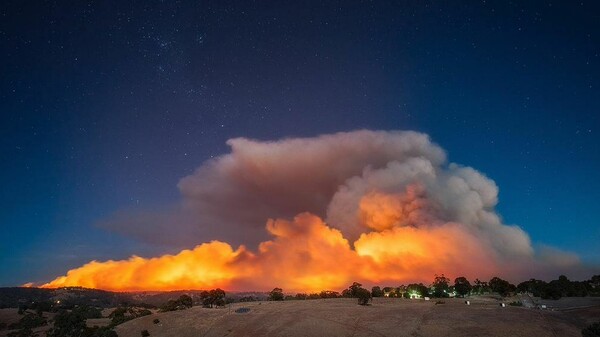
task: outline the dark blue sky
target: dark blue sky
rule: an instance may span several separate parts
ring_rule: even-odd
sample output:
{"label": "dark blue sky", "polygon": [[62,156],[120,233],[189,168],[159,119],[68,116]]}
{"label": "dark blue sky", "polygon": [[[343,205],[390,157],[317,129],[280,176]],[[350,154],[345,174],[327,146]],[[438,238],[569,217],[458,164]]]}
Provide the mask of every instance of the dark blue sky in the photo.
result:
{"label": "dark blue sky", "polygon": [[177,182],[207,159],[228,151],[224,141],[236,136],[271,139],[360,129],[411,129],[427,133],[448,152],[450,161],[472,166],[495,180],[500,189],[499,210],[507,224],[518,224],[530,234],[534,244],[546,244],[575,252],[586,262],[600,262],[600,217],[597,210],[600,190],[600,7],[592,1],[523,2],[489,1],[456,3],[423,1],[391,2],[337,2],[305,4],[295,1],[270,3],[243,1],[227,4],[221,1],[5,1],[0,4],[0,150],[2,154],[0,201],[0,287],[48,280],[90,260],[121,259],[135,253],[147,256],[176,250],[172,247],[148,246],[94,226],[119,210],[157,207],[178,200]]}

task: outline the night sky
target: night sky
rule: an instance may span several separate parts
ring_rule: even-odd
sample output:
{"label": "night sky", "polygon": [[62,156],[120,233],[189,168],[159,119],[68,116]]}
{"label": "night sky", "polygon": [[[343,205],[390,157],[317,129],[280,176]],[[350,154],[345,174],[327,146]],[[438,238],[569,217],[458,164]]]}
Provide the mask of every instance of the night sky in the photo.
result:
{"label": "night sky", "polygon": [[122,210],[160,208],[179,199],[176,183],[208,159],[230,151],[224,141],[235,136],[267,140],[363,129],[414,130],[426,133],[448,152],[450,161],[472,166],[494,180],[500,188],[499,211],[506,223],[522,226],[536,245],[545,244],[577,253],[586,264],[600,262],[600,217],[598,213],[600,189],[600,6],[592,1],[523,2],[487,1],[456,3],[424,1],[390,2],[302,2],[148,1],[3,1],[0,5],[0,152],[3,158],[0,167],[0,287],[46,281],[88,261],[126,258],[132,254],[147,256],[175,252],[184,247],[149,245],[100,228],[97,223]]}

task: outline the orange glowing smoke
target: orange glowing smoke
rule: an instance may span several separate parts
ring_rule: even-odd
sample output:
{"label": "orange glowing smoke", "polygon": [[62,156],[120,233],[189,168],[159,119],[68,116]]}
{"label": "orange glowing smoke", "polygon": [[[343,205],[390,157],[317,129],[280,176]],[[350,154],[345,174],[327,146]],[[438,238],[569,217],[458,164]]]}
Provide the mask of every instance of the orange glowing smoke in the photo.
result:
{"label": "orange glowing smoke", "polygon": [[147,259],[135,256],[127,260],[102,262],[92,261],[79,268],[71,270],[65,276],[59,277],[41,287],[81,286],[91,288],[123,291],[146,290],[163,290],[205,288],[216,286],[227,287],[232,279],[243,272],[233,265],[234,261],[245,252],[242,246],[235,252],[230,245],[216,241],[208,243],[199,245],[192,250],[185,250],[176,255],[164,255],[160,257]]}
{"label": "orange glowing smoke", "polygon": [[[100,262],[93,261],[48,283],[42,287],[80,286],[120,291],[133,290],[158,290],[197,289],[219,287],[235,290],[266,290],[278,286],[290,291],[317,291],[325,289],[341,289],[356,280],[368,283],[387,281],[399,283],[417,280],[428,280],[436,273],[458,270],[469,276],[488,274],[494,264],[494,256],[480,244],[480,240],[469,234],[463,225],[451,223],[430,227],[415,227],[398,225],[403,221],[396,221],[399,212],[381,212],[378,217],[390,216],[389,219],[378,219],[386,224],[381,231],[365,233],[354,243],[354,250],[339,230],[329,227],[317,216],[307,213],[300,214],[293,221],[269,220],[265,228],[275,239],[261,243],[256,254],[242,246],[235,250],[228,244],[216,241],[200,245],[191,250],[185,250],[176,255],[169,255],[148,259],[134,256],[128,260]],[[372,200],[361,203],[363,215],[371,203],[377,209],[385,207],[385,203],[376,203]],[[373,225],[374,217],[368,217],[367,226],[379,228]],[[382,195],[373,195],[368,197],[380,199]],[[392,204],[403,207],[391,198]],[[491,268],[481,268],[486,265]]]}
{"label": "orange glowing smoke", "polygon": [[[341,290],[355,280],[367,284],[397,285],[410,282],[429,282],[434,274],[486,278],[499,274],[506,277],[518,273],[530,275],[531,266],[544,261],[536,256],[528,235],[520,227],[505,225],[495,210],[499,189],[493,181],[472,168],[446,163],[446,153],[423,133],[363,130],[316,137],[265,142],[241,138],[229,140],[231,152],[205,163],[193,174],[182,179],[178,186],[182,194],[182,204],[170,213],[118,218],[107,222],[106,228],[151,241],[195,245],[202,238],[222,237],[253,245],[252,249],[241,246],[236,249],[223,241],[213,241],[176,254],[147,259],[135,256],[123,261],[91,262],[49,282],[44,287],[80,286],[113,290],[160,290],[195,289],[221,287],[230,290],[269,290],[277,286],[289,291]],[[565,265],[578,265],[577,257],[552,249],[550,261],[564,261]],[[268,220],[266,229],[270,237],[261,236],[263,222],[273,215],[294,220]]]}

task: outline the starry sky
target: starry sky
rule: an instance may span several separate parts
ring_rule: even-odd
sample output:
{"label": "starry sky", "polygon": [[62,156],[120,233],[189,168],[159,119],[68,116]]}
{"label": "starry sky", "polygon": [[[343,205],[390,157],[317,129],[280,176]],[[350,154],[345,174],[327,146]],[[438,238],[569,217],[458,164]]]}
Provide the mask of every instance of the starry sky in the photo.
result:
{"label": "starry sky", "polygon": [[448,152],[450,161],[472,166],[496,181],[500,189],[498,210],[507,224],[517,224],[530,234],[534,245],[546,244],[577,253],[585,263],[600,262],[600,217],[597,212],[600,193],[600,6],[592,1],[474,1],[458,3],[423,1],[330,1],[326,2],[270,1],[3,1],[0,5],[0,184],[0,287],[46,281],[88,261],[126,258],[132,254],[147,256],[178,251],[181,247],[149,245],[102,229],[97,223],[122,210],[156,208],[179,199],[176,183],[208,159],[227,152],[226,139],[240,136],[266,140],[361,129],[414,130],[427,133]]}

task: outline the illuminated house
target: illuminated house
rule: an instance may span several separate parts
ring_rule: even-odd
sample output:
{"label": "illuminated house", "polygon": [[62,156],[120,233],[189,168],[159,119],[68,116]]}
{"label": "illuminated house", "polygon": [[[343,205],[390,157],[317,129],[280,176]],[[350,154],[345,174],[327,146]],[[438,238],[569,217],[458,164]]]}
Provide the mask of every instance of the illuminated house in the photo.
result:
{"label": "illuminated house", "polygon": [[412,299],[418,299],[422,298],[422,295],[416,292],[417,291],[412,291],[410,292],[409,293],[409,298]]}

